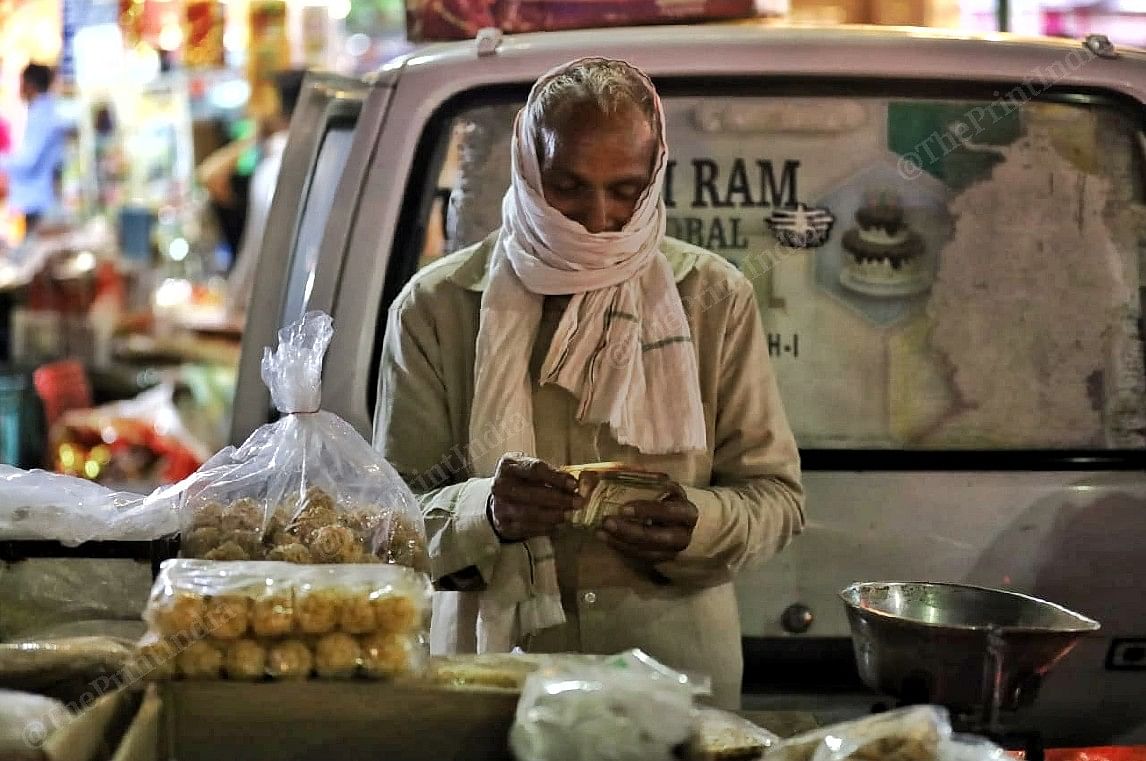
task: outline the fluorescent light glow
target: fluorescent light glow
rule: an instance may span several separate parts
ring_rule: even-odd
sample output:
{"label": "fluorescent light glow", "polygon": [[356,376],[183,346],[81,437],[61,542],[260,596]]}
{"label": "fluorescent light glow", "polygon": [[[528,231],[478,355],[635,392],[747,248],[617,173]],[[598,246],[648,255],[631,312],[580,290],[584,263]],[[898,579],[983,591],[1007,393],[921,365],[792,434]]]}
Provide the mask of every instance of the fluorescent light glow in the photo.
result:
{"label": "fluorescent light glow", "polygon": [[172,260],[179,262],[184,260],[187,256],[189,252],[189,245],[186,239],[182,238],[176,238],[170,242],[168,252]]}

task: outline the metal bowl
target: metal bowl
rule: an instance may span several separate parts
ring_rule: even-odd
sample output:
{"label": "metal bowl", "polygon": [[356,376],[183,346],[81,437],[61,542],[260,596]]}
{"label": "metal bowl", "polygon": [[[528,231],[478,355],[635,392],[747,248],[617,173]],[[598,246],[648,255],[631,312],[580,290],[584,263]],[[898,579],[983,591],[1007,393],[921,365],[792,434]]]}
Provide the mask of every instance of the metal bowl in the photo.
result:
{"label": "metal bowl", "polygon": [[946,706],[957,714],[978,716],[986,723],[994,723],[999,709],[1013,710],[1032,701],[1042,676],[1084,636],[1101,628],[1098,622],[1054,604],[1014,592],[954,584],[911,582],[872,582],[854,584],[839,593],[846,605],[859,672],[868,687],[907,702],[927,702]]}

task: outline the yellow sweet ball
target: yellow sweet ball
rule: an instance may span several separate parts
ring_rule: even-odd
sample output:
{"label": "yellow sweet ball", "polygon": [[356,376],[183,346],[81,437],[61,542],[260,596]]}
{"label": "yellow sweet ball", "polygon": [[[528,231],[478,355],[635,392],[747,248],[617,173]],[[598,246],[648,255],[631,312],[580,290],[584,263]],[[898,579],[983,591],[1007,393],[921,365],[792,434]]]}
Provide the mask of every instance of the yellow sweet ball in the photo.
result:
{"label": "yellow sweet ball", "polygon": [[377,678],[393,677],[408,673],[411,666],[411,644],[408,637],[393,634],[376,633],[360,637],[363,670],[369,676]]}
{"label": "yellow sweet ball", "polygon": [[257,680],[262,678],[266,675],[267,653],[265,648],[255,640],[247,639],[239,639],[228,643],[225,659],[225,668],[228,678],[236,680]]}
{"label": "yellow sweet ball", "polygon": [[201,640],[190,643],[178,656],[177,661],[179,673],[184,677],[192,679],[216,679],[220,678],[224,658],[223,651],[213,642],[206,640]]}
{"label": "yellow sweet ball", "polygon": [[315,667],[319,676],[330,678],[344,678],[352,676],[357,668],[361,655],[361,648],[353,636],[339,632],[326,635],[317,641],[315,648]]}
{"label": "yellow sweet ball", "polygon": [[205,631],[206,623],[206,603],[202,597],[193,593],[179,591],[156,602],[149,610],[150,618],[156,631],[163,635],[181,635],[185,637],[192,637]]}
{"label": "yellow sweet ball", "polygon": [[391,594],[381,596],[373,600],[372,604],[379,631],[386,633],[401,634],[410,634],[421,627],[421,611],[408,596]]}
{"label": "yellow sweet ball", "polygon": [[250,617],[252,631],[257,635],[263,637],[281,637],[290,634],[293,627],[294,617],[293,599],[290,593],[269,594],[256,598],[252,604]]}
{"label": "yellow sweet ball", "polygon": [[340,630],[351,634],[365,634],[375,631],[377,627],[375,609],[367,594],[358,594],[344,600],[340,613],[339,624]]}
{"label": "yellow sweet ball", "polygon": [[220,595],[209,598],[206,605],[206,618],[210,636],[216,639],[227,640],[239,638],[247,631],[249,624],[249,599],[241,595]]}
{"label": "yellow sweet ball", "polygon": [[297,640],[286,640],[273,645],[268,649],[266,667],[266,671],[271,677],[279,679],[305,679],[309,677],[313,667],[313,657],[310,650],[305,643]]}
{"label": "yellow sweet ball", "polygon": [[294,618],[297,631],[307,634],[325,634],[335,629],[339,621],[342,599],[338,593],[332,590],[312,590],[301,592],[296,596],[294,606]]}

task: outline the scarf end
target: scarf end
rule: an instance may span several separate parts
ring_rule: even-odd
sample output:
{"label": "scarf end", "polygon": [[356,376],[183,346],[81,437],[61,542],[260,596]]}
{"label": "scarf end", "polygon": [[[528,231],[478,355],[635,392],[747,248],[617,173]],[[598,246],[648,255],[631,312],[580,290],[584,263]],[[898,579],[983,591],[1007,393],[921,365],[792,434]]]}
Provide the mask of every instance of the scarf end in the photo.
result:
{"label": "scarf end", "polygon": [[520,628],[522,635],[530,635],[547,628],[565,623],[566,619],[561,603],[560,595],[548,593],[535,595],[520,603],[517,610]]}
{"label": "scarf end", "polygon": [[693,453],[708,453],[707,438],[701,430],[697,435],[686,435],[679,441],[662,442],[659,446],[653,442],[642,440],[636,436],[626,435],[626,431],[617,427],[610,425],[610,430],[620,445],[634,447],[643,454],[654,455],[675,455]]}

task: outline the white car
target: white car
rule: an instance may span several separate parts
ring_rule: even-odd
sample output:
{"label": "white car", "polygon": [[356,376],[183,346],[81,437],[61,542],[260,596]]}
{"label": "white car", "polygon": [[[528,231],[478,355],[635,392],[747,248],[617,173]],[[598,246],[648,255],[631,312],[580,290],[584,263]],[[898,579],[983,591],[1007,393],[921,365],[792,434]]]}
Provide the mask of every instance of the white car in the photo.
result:
{"label": "white car", "polygon": [[665,189],[671,234],[726,255],[754,281],[782,396],[802,451],[809,527],[789,548],[738,580],[746,660],[746,705],[811,709],[825,718],[862,714],[886,700],[858,682],[840,590],[854,581],[899,579],[965,582],[1035,594],[1095,618],[1103,624],[1047,675],[1030,706],[1006,719],[1008,728],[1037,730],[1049,745],[1146,742],[1146,399],[1142,322],[1146,249],[1144,149],[1146,53],[1114,48],[1101,38],[1080,41],[971,36],[925,30],[824,29],[715,24],[536,34],[427,46],[360,81],[312,75],[295,114],[261,257],[244,345],[232,439],[238,442],[273,414],[257,366],[278,329],[310,308],[333,314],[336,333],[325,364],[324,404],[371,439],[381,341],[389,302],[421,266],[492,231],[507,182],[510,120],[540,72],[587,53],[626,59],[650,73],[664,97],[672,166]]}

